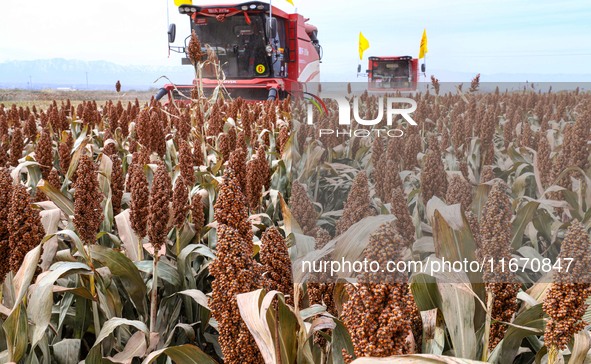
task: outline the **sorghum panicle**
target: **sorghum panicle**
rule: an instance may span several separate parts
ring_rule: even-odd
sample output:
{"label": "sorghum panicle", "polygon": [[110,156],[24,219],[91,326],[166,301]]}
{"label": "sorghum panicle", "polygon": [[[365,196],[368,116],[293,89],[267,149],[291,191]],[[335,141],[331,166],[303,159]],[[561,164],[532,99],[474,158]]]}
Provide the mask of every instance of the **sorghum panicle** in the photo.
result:
{"label": "sorghum panicle", "polygon": [[176,178],[173,194],[173,218],[174,224],[179,230],[185,222],[187,213],[189,208],[188,199],[188,192],[187,187],[184,181],[184,179],[181,175]]}
{"label": "sorghum panicle", "polygon": [[493,166],[490,165],[486,165],[482,167],[482,168],[480,176],[480,183],[485,183],[490,181],[494,179],[495,177]]}
{"label": "sorghum panicle", "polygon": [[244,195],[239,186],[234,171],[227,169],[224,174],[224,180],[220,187],[214,207],[214,220],[221,224],[227,225],[235,229],[243,235],[247,240],[252,241],[252,232],[251,225],[248,219],[249,214]]}
{"label": "sorghum panicle", "polygon": [[[412,333],[413,315],[415,304],[410,292],[404,275],[385,275],[379,274],[359,277],[359,282],[356,287],[348,286],[350,298],[344,305],[342,315],[343,321],[351,336],[356,357],[385,357],[409,353],[409,348],[406,341],[408,335]],[[372,234],[364,255],[369,260],[384,263],[389,260],[402,257],[402,252],[407,242],[398,234],[394,221],[381,226]]]}
{"label": "sorghum panicle", "polygon": [[236,295],[260,288],[252,254],[252,243],[253,235],[248,217],[248,210],[245,202],[245,198],[231,169],[226,169],[223,182],[220,187],[214,209],[214,218],[218,223],[217,234],[218,238],[216,259],[210,264],[210,272],[215,278],[212,284],[212,298],[210,304],[213,317],[218,321],[219,341],[224,357],[224,361],[230,364],[247,363],[258,363],[262,362],[256,343],[242,319],[237,304]]}
{"label": "sorghum panicle", "polygon": [[230,154],[230,158],[228,162],[227,168],[233,171],[243,193],[246,193],[247,178],[246,157],[246,152],[242,148],[238,148]]}
{"label": "sorghum panicle", "polygon": [[478,91],[480,82],[480,73],[479,73],[472,79],[471,84],[469,91],[470,92],[474,92]]}
{"label": "sorghum panicle", "polygon": [[[35,117],[31,114],[27,119],[24,124],[23,131],[24,136],[30,140],[34,140],[37,133],[37,127]],[[45,113],[41,115],[45,116]]]}
{"label": "sorghum panicle", "polygon": [[260,146],[257,151],[255,158],[247,163],[247,170],[246,179],[247,183],[246,188],[246,194],[249,206],[253,210],[259,207],[264,188],[269,181],[269,176],[270,176],[268,163],[266,157],[265,151],[263,146]]}
{"label": "sorghum panicle", "polygon": [[13,186],[9,210],[7,218],[9,234],[10,264],[10,269],[14,272],[18,271],[26,254],[40,243],[45,234],[38,211],[32,207],[32,200],[25,187],[20,184]]}
{"label": "sorghum panicle", "polygon": [[10,249],[9,244],[10,232],[8,224],[8,218],[10,209],[10,205],[13,187],[12,186],[12,179],[8,170],[4,167],[0,167],[0,219],[3,223],[0,226],[0,283],[4,281],[4,277],[10,270]]}
{"label": "sorghum panicle", "polygon": [[71,161],[70,148],[66,142],[61,142],[59,145],[58,149],[58,153],[60,169],[64,175],[66,174],[69,168],[70,162]]}
{"label": "sorghum panicle", "polygon": [[366,217],[373,215],[374,211],[371,206],[368,180],[366,172],[362,171],[357,174],[354,180],[346,201],[342,217],[337,221],[336,231],[337,235],[341,234],[351,227],[354,224]]}
{"label": "sorghum panicle", "polygon": [[0,115],[0,136],[3,136],[8,135],[8,131],[9,129],[7,119],[5,115]]}
{"label": "sorghum panicle", "polygon": [[291,129],[287,126],[286,125],[282,125],[279,130],[279,132],[278,136],[276,140],[277,144],[277,148],[280,155],[283,155],[285,152],[288,140],[289,140],[290,136]]}
{"label": "sorghum panicle", "polygon": [[22,132],[19,127],[15,127],[12,134],[10,145],[10,157],[9,164],[14,167],[18,166],[19,160],[22,156],[22,152],[24,148],[24,144]]}
{"label": "sorghum panicle", "polygon": [[405,240],[409,247],[415,240],[415,234],[416,230],[411,216],[409,212],[406,194],[400,187],[394,189],[391,200],[392,207],[391,208],[392,214],[397,218],[396,225],[397,230]]}
{"label": "sorghum panicle", "polygon": [[[519,288],[515,275],[509,271],[501,269],[499,261],[503,258],[508,262],[511,258],[511,235],[512,227],[511,222],[512,218],[511,201],[505,191],[507,187],[503,182],[496,182],[490,192],[482,214],[479,229],[481,244],[478,254],[482,260],[487,261],[492,259],[493,263],[492,269],[486,270],[483,274],[486,292],[493,296],[492,319],[499,321],[510,322],[518,308],[517,301],[517,295]],[[491,350],[503,339],[507,326],[498,322],[491,323],[489,346]]]}
{"label": "sorghum panicle", "polygon": [[201,44],[196,34],[195,30],[193,30],[190,38],[189,45],[187,50],[187,54],[190,60],[195,67],[198,63],[202,61],[202,58],[204,54],[202,50]]}
{"label": "sorghum panicle", "polygon": [[266,274],[266,287],[267,291],[276,290],[283,293],[286,297],[286,302],[293,306],[294,289],[292,271],[292,266],[287,246],[285,240],[277,228],[272,227],[263,234],[261,241],[260,260],[264,267]]}
{"label": "sorghum panicle", "polygon": [[189,144],[186,140],[181,140],[179,148],[179,155],[178,155],[180,170],[182,176],[185,184],[191,188],[193,187],[195,181],[194,172],[195,159],[191,151],[191,148]]}
{"label": "sorghum panicle", "polygon": [[149,241],[154,248],[155,253],[159,251],[162,246],[166,243],[167,235],[170,228],[169,224],[170,216],[170,205],[172,197],[172,185],[171,178],[163,162],[158,160],[156,170],[152,184],[149,201],[148,232]]}
{"label": "sorghum panicle", "polygon": [[374,173],[376,173],[380,170],[377,168],[379,168],[381,157],[384,152],[384,148],[382,138],[378,137],[372,142],[371,153],[372,151],[371,158],[372,165],[374,169]]}
{"label": "sorghum panicle", "polygon": [[405,142],[403,160],[404,170],[411,170],[418,166],[417,156],[421,151],[421,137],[417,134],[411,134]]}
{"label": "sorghum panicle", "polygon": [[151,151],[157,153],[161,157],[165,155],[166,151],[166,144],[163,124],[160,119],[158,113],[153,112],[150,117],[150,122],[149,139],[150,143]]}
{"label": "sorghum panicle", "polygon": [[101,203],[103,199],[103,195],[100,189],[97,176],[97,167],[89,155],[83,155],[80,159],[76,172],[77,176],[74,186],[75,190],[74,195],[74,225],[82,241],[87,244],[92,244],[95,240],[98,229],[103,218],[103,213],[101,207]]}
{"label": "sorghum panicle", "polygon": [[448,187],[447,177],[440,153],[439,153],[429,148],[424,158],[424,165],[420,176],[422,197],[424,205],[434,196],[441,198],[444,198]]}
{"label": "sorghum panicle", "polygon": [[61,182],[60,177],[58,171],[54,168],[53,168],[50,173],[48,177],[47,182],[52,186],[58,189],[62,188],[61,187]]}
{"label": "sorghum panicle", "polygon": [[39,163],[43,178],[47,178],[51,169],[53,165],[53,151],[51,138],[50,133],[47,129],[44,129],[41,134],[38,144],[37,144],[35,153],[37,162]]}
{"label": "sorghum panicle", "polygon": [[[149,211],[149,188],[146,176],[143,170],[143,165],[136,161],[134,161],[130,168],[130,173],[129,188],[131,195],[130,217],[131,223],[133,229],[140,239],[147,235],[147,222]],[[134,155],[134,160],[136,156]]]}
{"label": "sorghum panicle", "polygon": [[219,342],[224,358],[224,362],[230,364],[238,364],[247,363],[258,364],[263,362],[256,343],[249,330],[241,317],[236,298],[238,294],[250,292],[259,288],[256,283],[257,279],[251,255],[252,247],[252,241],[247,240],[241,232],[230,226],[222,223],[217,226],[217,233],[216,258],[209,266],[210,274],[215,278],[211,284],[212,290],[210,304],[211,313],[218,323]]}
{"label": "sorghum panicle", "polygon": [[559,349],[565,349],[567,345],[575,334],[584,328],[587,323],[583,321],[583,316],[587,309],[586,301],[591,293],[591,283],[589,271],[591,264],[591,242],[588,233],[583,225],[575,220],[568,229],[561,246],[561,250],[557,259],[573,258],[573,260],[568,272],[564,269],[554,272],[554,283],[551,287],[543,303],[543,308],[549,318],[545,328],[544,341],[547,347],[553,346]]}
{"label": "sorghum panicle", "polygon": [[204,225],[205,220],[204,211],[204,207],[200,193],[195,193],[191,200],[191,207],[192,221],[195,226],[197,233]]}
{"label": "sorghum panicle", "polygon": [[295,181],[292,184],[290,201],[291,211],[293,217],[298,223],[305,235],[312,235],[316,228],[317,213],[304,187],[299,182]]}
{"label": "sorghum panicle", "polygon": [[218,150],[220,154],[222,159],[225,161],[227,161],[232,151],[227,133],[223,133],[218,136]]}
{"label": "sorghum panicle", "polygon": [[473,199],[472,194],[472,188],[471,184],[462,177],[455,175],[452,177],[448,187],[445,200],[450,205],[456,204],[460,204],[465,211],[470,211]]}

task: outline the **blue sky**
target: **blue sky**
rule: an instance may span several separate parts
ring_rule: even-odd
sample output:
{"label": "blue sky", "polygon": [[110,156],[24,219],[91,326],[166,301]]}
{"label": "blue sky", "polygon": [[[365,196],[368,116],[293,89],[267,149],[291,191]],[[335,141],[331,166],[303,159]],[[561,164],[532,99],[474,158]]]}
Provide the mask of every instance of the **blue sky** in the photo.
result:
{"label": "blue sky", "polygon": [[[549,0],[526,1],[492,0],[425,0],[417,1],[379,0],[353,1],[323,0],[294,0],[299,11],[319,27],[319,36],[325,55],[322,70],[323,80],[354,79],[357,63],[357,36],[361,30],[372,45],[365,55],[417,55],[422,29],[427,28],[429,42],[428,69],[434,73],[481,74],[591,74],[591,5],[588,0],[553,1]],[[180,56],[175,54],[168,58],[166,45],[167,7],[170,13],[170,20],[179,24],[179,40],[188,32],[188,19],[177,12],[172,0],[150,0],[141,2],[106,0],[92,2],[75,0],[40,1],[2,0],[0,4],[0,62],[15,59],[63,58],[87,60],[104,60],[124,64],[180,65]],[[275,5],[286,0],[273,0]]]}

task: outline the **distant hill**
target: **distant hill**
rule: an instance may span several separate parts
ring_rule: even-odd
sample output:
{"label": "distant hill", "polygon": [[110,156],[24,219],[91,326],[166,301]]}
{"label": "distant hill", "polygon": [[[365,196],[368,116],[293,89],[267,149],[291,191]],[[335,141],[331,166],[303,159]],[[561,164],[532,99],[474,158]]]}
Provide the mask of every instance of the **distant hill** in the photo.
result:
{"label": "distant hill", "polygon": [[[158,88],[169,81],[162,79],[154,83],[160,76],[167,76],[173,83],[186,84],[193,81],[193,67],[180,65],[180,59],[177,66],[158,66],[122,65],[105,61],[92,61],[70,60],[56,58],[52,59],[25,61],[11,61],[0,63],[0,88],[20,88],[27,89],[31,87],[30,81],[33,89],[62,88],[82,90],[87,90],[86,78],[88,75],[88,90],[112,90],[117,80],[121,82],[123,90],[147,90],[151,88]],[[587,90],[591,89],[591,74],[481,74],[482,89],[486,88],[485,83],[510,82],[532,82],[536,83],[551,82],[565,82],[570,83],[569,88],[574,83],[588,83],[581,87]],[[429,69],[426,77],[421,77],[421,82],[430,82],[430,74],[434,75],[442,82],[465,82],[467,87],[475,74],[459,71],[436,69]],[[341,72],[339,67],[330,68],[329,64],[324,64],[321,68],[321,78],[323,82],[356,82],[365,83],[367,79],[355,77],[355,72]],[[542,85],[537,85],[542,88],[548,86]]]}
{"label": "distant hill", "polygon": [[31,81],[33,89],[54,88],[86,89],[88,76],[88,89],[113,89],[116,82],[119,79],[124,90],[136,89],[141,90],[152,88],[158,88],[169,81],[162,79],[155,83],[153,82],[161,76],[166,76],[175,83],[192,83],[193,75],[192,67],[179,65],[167,67],[132,65],[121,65],[104,61],[91,61],[69,60],[57,58],[43,60],[21,61],[11,61],[0,63],[0,88],[29,88]]}
{"label": "distant hill", "polygon": [[[480,81],[484,83],[491,82],[497,83],[502,82],[515,83],[513,82],[556,83],[562,82],[571,83],[587,83],[591,82],[591,74],[539,74],[529,73],[525,74],[513,73],[506,73],[484,74],[481,74]],[[476,75],[475,73],[461,72],[438,69],[432,69],[428,71],[429,78],[432,73],[442,82],[470,82],[472,78]]]}

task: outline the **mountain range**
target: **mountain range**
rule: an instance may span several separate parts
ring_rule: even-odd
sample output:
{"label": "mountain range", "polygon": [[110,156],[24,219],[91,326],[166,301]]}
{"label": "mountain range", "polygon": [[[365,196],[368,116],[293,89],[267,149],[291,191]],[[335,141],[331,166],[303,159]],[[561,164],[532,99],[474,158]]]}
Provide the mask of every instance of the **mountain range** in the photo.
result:
{"label": "mountain range", "polygon": [[[105,61],[92,61],[70,60],[59,58],[50,59],[7,61],[0,64],[0,89],[20,88],[25,89],[67,88],[72,89],[111,90],[119,79],[124,90],[147,90],[153,88],[158,88],[169,81],[160,77],[165,76],[174,83],[185,84],[192,82],[194,73],[192,67],[183,65],[173,66],[123,65]],[[581,83],[583,89],[591,90],[591,74],[505,74],[481,74],[481,83],[494,82],[552,82]],[[470,82],[474,74],[466,72],[435,69],[431,69],[426,78],[422,76],[421,81],[430,82],[430,75],[434,74],[442,82]],[[355,73],[347,74],[328,68],[322,78],[323,82],[367,82],[362,78],[355,78]]]}
{"label": "mountain range", "polygon": [[193,78],[193,67],[180,65],[180,60],[178,66],[158,66],[122,65],[105,61],[92,61],[70,60],[56,58],[50,59],[23,61],[8,61],[0,64],[0,88],[31,88],[35,89],[52,88],[93,89],[112,89],[117,81],[120,81],[124,90],[144,90],[152,88],[157,88],[168,82],[165,78],[156,81],[160,76],[167,76],[171,81],[179,83],[190,83]]}

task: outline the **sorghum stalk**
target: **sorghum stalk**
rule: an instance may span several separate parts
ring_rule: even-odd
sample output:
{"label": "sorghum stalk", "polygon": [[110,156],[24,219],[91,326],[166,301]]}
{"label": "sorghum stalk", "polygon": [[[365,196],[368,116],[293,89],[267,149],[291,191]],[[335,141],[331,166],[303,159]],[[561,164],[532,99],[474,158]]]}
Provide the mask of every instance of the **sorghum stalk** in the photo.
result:
{"label": "sorghum stalk", "polygon": [[157,301],[158,299],[157,292],[158,282],[157,284],[158,275],[157,268],[159,257],[159,252],[155,250],[153,260],[153,270],[152,285],[150,306],[150,332],[156,332],[157,310]]}
{"label": "sorghum stalk", "polygon": [[[487,346],[490,341],[490,336],[492,317],[492,311],[494,298],[492,294],[487,294],[487,298],[486,315],[484,330],[483,341]],[[482,351],[481,361],[486,362],[488,361],[489,351],[487,348]]]}
{"label": "sorghum stalk", "polygon": [[[201,80],[202,76],[201,68],[200,66],[202,58],[204,54],[202,50],[201,44],[196,34],[195,30],[193,30],[191,35],[189,44],[187,52],[188,56],[191,62],[194,67],[196,78],[197,80]],[[197,92],[196,97],[191,96],[194,99],[199,98],[203,93],[201,82],[200,81],[196,83],[195,89]]]}
{"label": "sorghum stalk", "polygon": [[[93,269],[93,274],[90,275],[90,288],[92,297],[94,298],[92,302],[93,316],[93,323],[95,332],[100,332],[101,329],[98,309],[98,305],[96,300],[97,296],[96,291],[96,286],[94,276],[94,266],[91,265],[92,271]],[[87,254],[90,254],[90,251],[87,251]]]}
{"label": "sorghum stalk", "polygon": [[[315,282],[307,282],[307,291],[310,304],[323,304],[327,307],[327,312],[337,316],[337,311],[333,296],[335,285],[335,283],[330,282],[332,278],[327,276],[329,275],[325,273],[317,277]],[[322,228],[318,227],[312,233],[315,237],[316,242],[315,246],[315,250],[321,250],[332,238],[328,231]],[[316,342],[323,342],[324,340],[317,336]],[[323,260],[330,260],[330,256],[323,258]],[[323,282],[323,280],[327,280],[327,282]]]}

